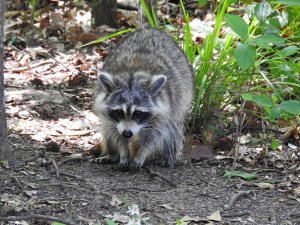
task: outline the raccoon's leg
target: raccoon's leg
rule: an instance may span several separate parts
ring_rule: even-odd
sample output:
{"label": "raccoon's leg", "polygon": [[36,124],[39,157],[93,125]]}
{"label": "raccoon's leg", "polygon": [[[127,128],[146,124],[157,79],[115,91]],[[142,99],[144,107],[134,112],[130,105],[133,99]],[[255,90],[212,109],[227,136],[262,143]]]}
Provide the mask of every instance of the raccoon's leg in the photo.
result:
{"label": "raccoon's leg", "polygon": [[148,156],[155,154],[159,154],[163,156],[163,158],[169,166],[173,166],[176,162],[181,157],[184,137],[183,132],[183,125],[180,123],[174,123],[170,122],[163,123],[159,125],[161,125],[161,129],[151,133],[144,134],[140,141],[138,150],[136,155],[131,164],[131,167],[138,169],[143,165]]}
{"label": "raccoon's leg", "polygon": [[103,136],[104,136],[103,140],[101,144],[102,150],[102,156],[96,159],[95,161],[102,164],[113,163],[117,162],[119,158],[118,151],[114,144],[113,140],[108,136],[104,134]]}
{"label": "raccoon's leg", "polygon": [[149,132],[151,133],[145,133],[142,135],[141,135],[139,143],[137,147],[137,151],[135,156],[131,162],[130,167],[137,170],[142,167],[146,159],[151,155],[152,155],[161,149],[161,151],[164,150],[160,147],[162,147],[161,141],[162,141],[161,133],[157,132],[158,133]]}
{"label": "raccoon's leg", "polygon": [[119,166],[120,170],[124,171],[129,169],[129,161],[130,155],[129,151],[128,144],[122,143],[122,145],[121,143],[119,147],[118,151],[119,149],[120,159]]}

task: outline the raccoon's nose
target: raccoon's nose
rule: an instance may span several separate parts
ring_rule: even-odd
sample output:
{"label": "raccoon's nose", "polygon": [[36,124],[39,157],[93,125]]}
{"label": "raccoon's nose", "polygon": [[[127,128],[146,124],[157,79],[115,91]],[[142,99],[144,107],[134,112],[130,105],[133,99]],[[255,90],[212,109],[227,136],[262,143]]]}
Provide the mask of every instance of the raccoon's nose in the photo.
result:
{"label": "raccoon's nose", "polygon": [[124,130],[122,133],[122,135],[123,137],[128,139],[132,137],[133,135],[132,131],[130,130]]}

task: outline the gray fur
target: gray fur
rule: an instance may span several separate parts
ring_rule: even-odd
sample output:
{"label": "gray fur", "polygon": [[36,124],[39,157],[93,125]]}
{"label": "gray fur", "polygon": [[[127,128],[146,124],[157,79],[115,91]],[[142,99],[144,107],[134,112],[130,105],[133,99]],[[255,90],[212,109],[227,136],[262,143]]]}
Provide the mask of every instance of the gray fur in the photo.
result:
{"label": "gray fur", "polygon": [[[156,29],[145,28],[127,35],[117,44],[106,59],[102,69],[99,73],[100,88],[95,103],[95,112],[99,116],[101,123],[101,131],[104,139],[103,147],[107,154],[119,156],[121,168],[126,168],[130,163],[133,167],[138,168],[142,166],[146,159],[154,155],[160,155],[172,166],[181,156],[183,145],[185,120],[190,108],[193,97],[194,82],[192,70],[185,55],[174,41],[163,31]],[[127,139],[123,137],[121,133],[124,129],[132,129],[133,137]],[[139,116],[140,115],[147,120],[143,121]]]}

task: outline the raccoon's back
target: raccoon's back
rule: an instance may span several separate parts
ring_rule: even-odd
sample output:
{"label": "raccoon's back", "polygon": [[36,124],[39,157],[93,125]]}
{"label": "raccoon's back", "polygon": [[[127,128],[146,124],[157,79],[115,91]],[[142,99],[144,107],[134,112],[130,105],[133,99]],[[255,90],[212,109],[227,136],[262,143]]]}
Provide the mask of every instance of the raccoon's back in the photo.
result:
{"label": "raccoon's back", "polygon": [[[182,51],[178,46],[177,43],[173,41],[171,37],[164,32],[158,29],[148,29],[141,29],[126,35],[114,48],[106,59],[104,63],[103,69],[111,72],[114,74],[121,72],[125,69],[141,71],[141,69],[147,70],[152,74],[161,74],[165,73],[164,75],[170,76],[175,75],[170,73],[169,71],[192,72],[187,59]],[[192,74],[188,74],[186,78],[190,78]]]}
{"label": "raccoon's back", "polygon": [[113,75],[122,75],[123,72],[131,74],[142,71],[146,72],[151,75],[164,75],[167,77],[167,81],[165,85],[165,95],[169,96],[170,106],[176,108],[183,107],[188,108],[193,98],[193,90],[194,86],[193,81],[193,74],[192,69],[187,59],[177,43],[173,41],[171,37],[164,32],[158,29],[141,29],[127,35],[122,39],[118,43],[111,52],[106,59],[103,66],[103,70],[109,72]]}

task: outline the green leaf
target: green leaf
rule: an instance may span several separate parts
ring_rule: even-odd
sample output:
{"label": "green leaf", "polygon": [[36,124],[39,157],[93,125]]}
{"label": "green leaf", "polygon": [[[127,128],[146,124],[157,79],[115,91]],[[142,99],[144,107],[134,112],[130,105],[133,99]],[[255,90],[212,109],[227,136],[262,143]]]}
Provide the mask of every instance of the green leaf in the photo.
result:
{"label": "green leaf", "polygon": [[271,108],[269,113],[271,114],[269,115],[273,117],[271,118],[278,119],[281,115],[281,109],[277,107],[273,107]]}
{"label": "green leaf", "polygon": [[300,113],[300,101],[290,100],[286,100],[288,101],[284,101],[279,104],[279,108],[287,112],[295,115],[299,115]]}
{"label": "green leaf", "polygon": [[178,225],[182,225],[183,223],[184,222],[179,219],[176,219],[176,224]]}
{"label": "green leaf", "polygon": [[255,48],[247,44],[240,44],[235,48],[234,52],[234,56],[239,66],[244,70],[248,69],[254,63],[256,56],[256,52]]}
{"label": "green leaf", "polygon": [[298,0],[276,0],[275,3],[280,4],[282,4],[290,6],[300,6],[300,1]]}
{"label": "green leaf", "polygon": [[268,16],[272,13],[272,9],[271,5],[267,2],[265,1],[267,0],[262,0],[264,1],[259,4],[257,4],[254,11],[257,18],[261,23],[265,23],[266,20]]}
{"label": "green leaf", "polygon": [[269,48],[271,44],[280,44],[285,42],[285,39],[276,34],[264,34],[266,35],[262,35],[254,39],[253,38],[254,43],[263,48]]}
{"label": "green leaf", "polygon": [[64,223],[54,222],[53,225],[66,225]]}
{"label": "green leaf", "polygon": [[228,26],[237,34],[243,39],[247,39],[248,35],[248,26],[244,20],[239,16],[230,14],[226,14],[224,17],[224,19]]}
{"label": "green leaf", "polygon": [[253,180],[257,178],[257,175],[254,173],[248,173],[240,171],[225,171],[224,175],[223,176],[228,178],[233,177],[240,177],[246,180]]}
{"label": "green leaf", "polygon": [[271,107],[273,106],[273,102],[271,98],[268,96],[264,94],[254,95],[256,94],[247,93],[245,93],[241,95],[244,100],[251,101],[261,106],[266,107]]}
{"label": "green leaf", "polygon": [[253,96],[253,100],[251,100],[255,103],[264,107],[272,107],[273,105],[272,99],[268,96],[264,94],[258,94],[260,95],[255,95]]}
{"label": "green leaf", "polygon": [[247,101],[252,101],[253,98],[253,94],[249,93],[245,93],[241,95],[244,100]]}
{"label": "green leaf", "polygon": [[207,0],[198,0],[199,7],[200,6],[204,6],[207,2]]}
{"label": "green leaf", "polygon": [[114,223],[114,221],[108,218],[106,218],[105,221],[106,224],[109,225],[116,225],[116,223]]}
{"label": "green leaf", "polygon": [[280,53],[282,57],[286,57],[294,54],[298,52],[299,50],[300,49],[296,46],[289,46],[285,48],[280,51]]}
{"label": "green leaf", "polygon": [[272,139],[271,143],[271,147],[274,151],[275,150],[277,149],[279,145],[277,141],[274,139]]}

